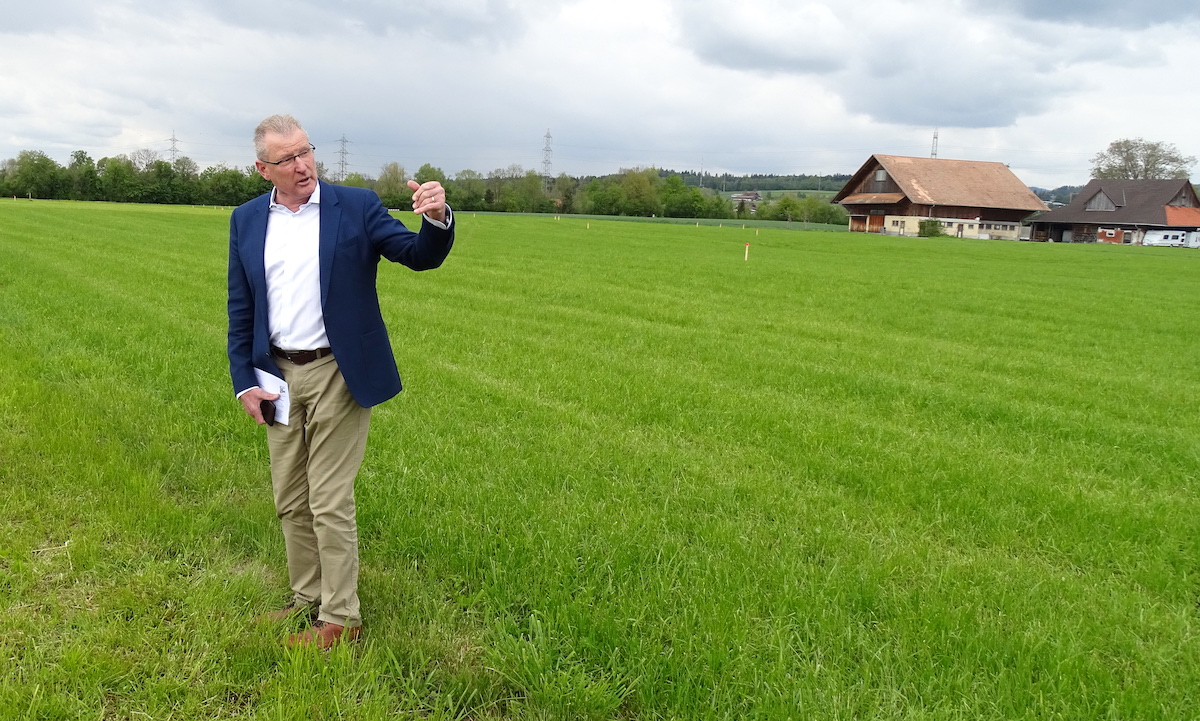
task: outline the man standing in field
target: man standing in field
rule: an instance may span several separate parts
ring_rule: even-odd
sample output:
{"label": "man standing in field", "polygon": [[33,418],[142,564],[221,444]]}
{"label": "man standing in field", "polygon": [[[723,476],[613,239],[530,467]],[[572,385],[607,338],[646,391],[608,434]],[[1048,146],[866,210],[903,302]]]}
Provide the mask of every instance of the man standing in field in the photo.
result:
{"label": "man standing in field", "polygon": [[[228,353],[234,390],[246,413],[266,429],[275,506],[283,529],[292,599],[287,606],[264,617],[275,622],[306,615],[312,627],[286,638],[289,645],[315,645],[322,648],[360,637],[362,621],[357,593],[358,552],[353,483],[365,453],[371,408],[401,391],[401,382],[379,306],[376,288],[377,268],[381,257],[419,271],[438,267],[449,253],[454,237],[453,220],[443,187],[435,180],[421,185],[411,181],[414,212],[424,216],[417,234],[389,215],[373,191],[328,184],[318,179],[312,145],[299,123],[289,115],[266,118],[255,130],[256,170],[274,186],[273,190],[235,209],[231,217],[228,277]],[[290,406],[286,425],[272,422],[274,401],[280,397],[261,388],[255,370],[286,380]]]}

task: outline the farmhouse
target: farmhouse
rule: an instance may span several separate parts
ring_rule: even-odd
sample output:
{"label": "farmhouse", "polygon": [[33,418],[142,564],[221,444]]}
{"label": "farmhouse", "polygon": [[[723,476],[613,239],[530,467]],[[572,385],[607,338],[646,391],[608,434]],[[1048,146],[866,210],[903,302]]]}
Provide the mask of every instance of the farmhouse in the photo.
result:
{"label": "farmhouse", "polygon": [[1045,204],[1002,163],[897,156],[874,154],[830,202],[841,204],[850,214],[850,231],[879,233],[904,236],[918,236],[921,221],[936,220],[944,234],[961,237],[1017,240],[1022,222],[1034,212],[1047,210]]}
{"label": "farmhouse", "polygon": [[756,191],[749,191],[747,192],[736,193],[731,196],[731,201],[735,210],[739,210],[743,207],[747,209],[750,213],[756,213],[758,203],[762,201],[762,197],[760,193]]}
{"label": "farmhouse", "polygon": [[1189,180],[1093,180],[1066,205],[1039,216],[1032,223],[1031,240],[1059,242],[1098,242],[1123,244],[1170,245],[1200,245],[1200,201]]}

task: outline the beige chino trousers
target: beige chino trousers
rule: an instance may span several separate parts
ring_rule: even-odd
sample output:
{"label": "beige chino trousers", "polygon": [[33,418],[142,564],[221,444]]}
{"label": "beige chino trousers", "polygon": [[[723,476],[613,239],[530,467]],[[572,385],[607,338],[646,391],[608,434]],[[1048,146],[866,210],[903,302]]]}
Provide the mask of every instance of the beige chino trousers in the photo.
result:
{"label": "beige chino trousers", "polygon": [[283,359],[276,359],[288,387],[291,401],[288,426],[277,423],[267,428],[274,499],[285,542],[290,585],[297,604],[320,606],[319,620],[349,627],[362,625],[357,589],[358,543],[354,495],[354,481],[364,456],[370,421],[370,409],[358,405],[349,392],[333,355],[300,366]]}

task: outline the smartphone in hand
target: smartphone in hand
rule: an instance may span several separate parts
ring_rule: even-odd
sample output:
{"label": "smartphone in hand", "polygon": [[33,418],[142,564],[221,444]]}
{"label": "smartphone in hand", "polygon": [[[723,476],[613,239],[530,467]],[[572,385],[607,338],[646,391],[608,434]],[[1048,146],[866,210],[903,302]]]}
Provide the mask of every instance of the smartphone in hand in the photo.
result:
{"label": "smartphone in hand", "polygon": [[273,426],[275,422],[275,406],[273,402],[269,400],[262,400],[260,403],[260,409],[264,422],[269,426]]}

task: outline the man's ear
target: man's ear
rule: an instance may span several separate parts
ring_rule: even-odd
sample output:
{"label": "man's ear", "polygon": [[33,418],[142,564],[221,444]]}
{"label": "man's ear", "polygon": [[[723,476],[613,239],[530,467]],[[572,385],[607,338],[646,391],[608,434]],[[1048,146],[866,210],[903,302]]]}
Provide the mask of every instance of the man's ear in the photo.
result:
{"label": "man's ear", "polygon": [[260,161],[256,160],[255,163],[255,167],[256,169],[264,179],[270,181],[271,179],[267,171],[266,165]]}

